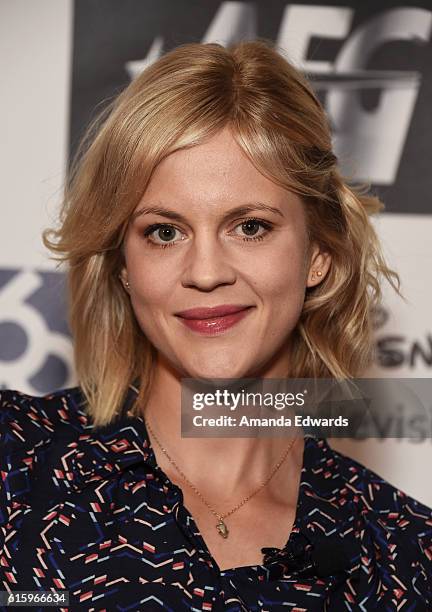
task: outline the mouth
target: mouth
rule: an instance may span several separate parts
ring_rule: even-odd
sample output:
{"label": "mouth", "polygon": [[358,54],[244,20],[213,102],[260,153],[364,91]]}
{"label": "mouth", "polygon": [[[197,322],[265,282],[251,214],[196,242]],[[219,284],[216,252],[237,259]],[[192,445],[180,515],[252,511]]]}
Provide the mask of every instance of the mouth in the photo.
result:
{"label": "mouth", "polygon": [[206,335],[217,335],[232,327],[241,321],[252,310],[253,306],[237,305],[224,305],[219,307],[209,308],[202,308],[192,309],[175,314],[185,326],[195,332]]}

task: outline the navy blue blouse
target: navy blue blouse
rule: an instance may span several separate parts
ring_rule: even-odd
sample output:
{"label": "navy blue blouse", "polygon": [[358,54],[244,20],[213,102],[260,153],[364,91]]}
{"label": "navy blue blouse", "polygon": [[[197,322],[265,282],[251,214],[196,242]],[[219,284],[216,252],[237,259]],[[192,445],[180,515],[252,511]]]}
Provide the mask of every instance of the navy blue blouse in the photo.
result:
{"label": "navy blue blouse", "polygon": [[82,391],[77,386],[40,398],[13,391],[0,392],[0,470],[2,481],[0,495],[0,591],[69,590],[70,604],[60,610],[114,611],[119,610],[154,610],[210,612],[270,611],[299,612],[324,610],[335,611],[432,611],[432,510],[404,493],[356,461],[332,449],[325,439],[306,436],[298,501],[293,529],[284,548],[263,548],[263,564],[221,571],[208,549],[190,512],[184,507],[182,489],[173,483],[157,464],[143,419],[127,412],[136,391],[131,387],[120,418],[104,428],[94,429],[84,408]]}

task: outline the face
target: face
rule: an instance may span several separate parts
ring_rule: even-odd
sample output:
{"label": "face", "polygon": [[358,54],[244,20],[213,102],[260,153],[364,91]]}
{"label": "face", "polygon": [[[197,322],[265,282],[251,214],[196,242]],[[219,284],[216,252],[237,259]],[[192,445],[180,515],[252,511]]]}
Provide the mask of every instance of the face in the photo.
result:
{"label": "face", "polygon": [[[255,169],[226,128],[204,144],[173,153],[158,165],[128,227],[124,242],[125,266],[121,274],[123,281],[128,280],[131,303],[141,329],[156,348],[160,359],[166,360],[181,376],[197,378],[234,378],[258,376],[284,376],[288,367],[287,345],[302,310],[306,288],[322,281],[328,269],[330,257],[308,242],[304,208],[300,198],[278,186]],[[320,270],[322,274],[312,278],[312,271]]]}

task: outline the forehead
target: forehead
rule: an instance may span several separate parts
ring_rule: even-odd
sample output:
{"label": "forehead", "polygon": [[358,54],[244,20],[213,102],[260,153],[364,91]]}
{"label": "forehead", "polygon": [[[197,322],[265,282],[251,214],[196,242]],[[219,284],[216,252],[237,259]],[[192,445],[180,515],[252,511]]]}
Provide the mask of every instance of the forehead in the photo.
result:
{"label": "forehead", "polygon": [[161,161],[155,170],[137,209],[146,203],[168,205],[172,208],[187,208],[192,211],[218,212],[231,206],[254,201],[259,201],[285,209],[288,203],[300,205],[300,198],[269,179],[256,168],[238,144],[228,128],[225,128],[206,141],[192,147],[174,152]]}
{"label": "forehead", "polygon": [[247,174],[250,178],[255,175],[257,181],[262,175],[256,169],[237,143],[229,129],[225,128],[200,144],[176,151],[165,158],[157,167],[155,171],[155,176],[169,174],[180,181],[183,174],[192,175],[197,179],[201,178],[206,179],[220,181],[234,176],[238,179]]}

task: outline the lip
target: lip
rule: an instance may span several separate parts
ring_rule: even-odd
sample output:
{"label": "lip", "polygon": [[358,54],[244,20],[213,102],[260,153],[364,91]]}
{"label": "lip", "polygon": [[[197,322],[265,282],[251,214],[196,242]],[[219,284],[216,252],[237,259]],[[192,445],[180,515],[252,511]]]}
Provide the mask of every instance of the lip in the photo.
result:
{"label": "lip", "polygon": [[253,306],[235,305],[223,305],[212,308],[199,308],[187,310],[177,314],[182,323],[191,330],[206,335],[217,335],[232,327],[242,320],[251,310]]}
{"label": "lip", "polygon": [[213,307],[199,307],[177,312],[175,315],[188,320],[201,320],[215,318],[233,314],[251,307],[249,305],[237,304],[224,304]]}

